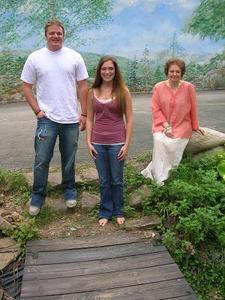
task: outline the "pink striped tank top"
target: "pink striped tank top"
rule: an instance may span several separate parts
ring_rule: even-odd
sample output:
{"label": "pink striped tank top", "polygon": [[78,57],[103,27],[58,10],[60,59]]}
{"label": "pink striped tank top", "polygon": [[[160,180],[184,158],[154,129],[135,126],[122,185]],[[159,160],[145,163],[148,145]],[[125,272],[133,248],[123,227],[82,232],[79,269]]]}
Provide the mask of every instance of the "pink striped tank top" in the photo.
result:
{"label": "pink striped tank top", "polygon": [[126,134],[125,125],[123,118],[118,111],[118,107],[117,102],[111,99],[104,101],[100,100],[93,94],[93,100],[94,122],[92,132],[91,141],[94,143],[107,145],[112,144],[125,143]]}

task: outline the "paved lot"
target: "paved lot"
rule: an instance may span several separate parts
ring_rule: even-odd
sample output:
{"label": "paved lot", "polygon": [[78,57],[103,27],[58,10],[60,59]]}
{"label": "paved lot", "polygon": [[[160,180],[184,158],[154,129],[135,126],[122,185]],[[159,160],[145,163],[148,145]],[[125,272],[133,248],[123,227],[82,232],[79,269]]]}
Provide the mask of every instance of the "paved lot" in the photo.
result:
{"label": "paved lot", "polygon": [[[22,102],[23,103],[0,104],[0,118],[1,122],[0,131],[0,167],[8,169],[28,169],[32,167],[34,154],[33,145],[33,139],[36,123],[35,117],[27,104]],[[130,156],[134,156],[152,149],[151,121],[150,106],[150,95],[135,95],[133,96],[134,118],[135,116],[134,132],[130,152]],[[220,131],[225,132],[225,91],[206,91],[198,93],[199,113],[199,118],[201,126],[209,127]],[[85,137],[85,133],[81,133],[78,153],[77,156],[77,162],[92,162],[86,150]],[[59,165],[59,154],[58,147],[56,147],[52,163],[54,166]]]}

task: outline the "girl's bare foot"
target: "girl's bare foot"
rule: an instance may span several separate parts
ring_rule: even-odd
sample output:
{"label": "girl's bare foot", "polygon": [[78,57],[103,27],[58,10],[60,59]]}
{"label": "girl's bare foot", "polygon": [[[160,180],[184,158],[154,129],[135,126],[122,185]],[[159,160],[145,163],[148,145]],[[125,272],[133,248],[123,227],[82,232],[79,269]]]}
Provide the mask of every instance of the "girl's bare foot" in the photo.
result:
{"label": "girl's bare foot", "polygon": [[123,217],[117,217],[116,220],[118,225],[123,225],[125,222],[125,218]]}
{"label": "girl's bare foot", "polygon": [[108,223],[108,219],[104,218],[100,219],[99,220],[99,224],[100,226],[104,226]]}

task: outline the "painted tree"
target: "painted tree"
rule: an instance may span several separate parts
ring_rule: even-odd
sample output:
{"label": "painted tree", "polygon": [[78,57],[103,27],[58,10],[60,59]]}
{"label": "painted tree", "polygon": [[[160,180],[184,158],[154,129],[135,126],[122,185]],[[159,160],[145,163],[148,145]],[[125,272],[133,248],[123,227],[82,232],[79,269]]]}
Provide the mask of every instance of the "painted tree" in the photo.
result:
{"label": "painted tree", "polygon": [[130,61],[129,60],[128,67],[128,83],[127,81],[128,86],[131,91],[138,91],[139,89],[139,82],[137,74],[138,68],[138,62],[136,56],[135,56],[134,60]]}
{"label": "painted tree", "polygon": [[209,37],[216,40],[223,39],[225,38],[225,0],[202,0],[199,6],[194,12],[191,20],[186,29],[189,32],[195,34],[199,34],[201,38]]}
{"label": "painted tree", "polygon": [[112,5],[112,0],[28,0],[19,0],[21,1],[13,0],[8,1],[6,0],[0,0],[0,21],[1,25],[0,30],[0,39],[4,42],[5,46],[10,45],[18,45],[29,39],[36,37],[36,41],[39,42],[43,36],[43,29],[44,25],[48,20],[57,19],[64,23],[66,30],[66,38],[72,43],[77,45],[83,43],[85,39],[81,35],[83,31],[93,28],[98,28],[103,25],[106,21],[110,20],[110,13]]}
{"label": "painted tree", "polygon": [[178,39],[177,34],[175,31],[172,37],[171,42],[169,46],[169,55],[170,57],[174,57],[183,56],[185,52],[185,50],[181,45]]}
{"label": "painted tree", "polygon": [[158,65],[156,68],[154,73],[153,84],[157,84],[156,83],[164,80],[165,79],[165,75],[164,72],[163,67],[162,65]]}
{"label": "painted tree", "polygon": [[145,92],[150,90],[152,86],[153,82],[153,78],[151,69],[150,65],[151,67],[150,51],[146,45],[139,63],[140,83],[142,90],[145,91]]}

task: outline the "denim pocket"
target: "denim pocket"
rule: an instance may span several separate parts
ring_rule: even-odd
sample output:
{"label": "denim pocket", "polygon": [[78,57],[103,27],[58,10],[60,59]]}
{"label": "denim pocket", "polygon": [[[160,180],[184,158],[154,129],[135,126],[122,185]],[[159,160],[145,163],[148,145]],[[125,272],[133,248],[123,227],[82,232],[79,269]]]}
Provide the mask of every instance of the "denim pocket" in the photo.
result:
{"label": "denim pocket", "polygon": [[42,117],[37,119],[37,125],[36,136],[39,140],[43,140],[47,137],[48,133],[47,128],[47,123],[48,119],[46,117]]}
{"label": "denim pocket", "polygon": [[47,130],[46,126],[42,126],[37,128],[37,132],[36,135],[39,140],[44,140],[47,136]]}

